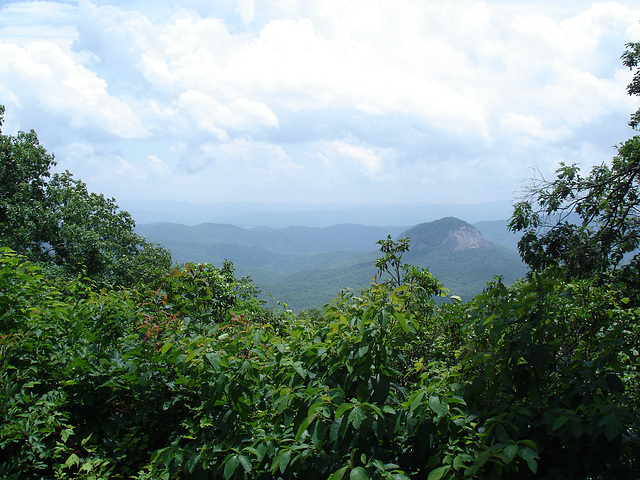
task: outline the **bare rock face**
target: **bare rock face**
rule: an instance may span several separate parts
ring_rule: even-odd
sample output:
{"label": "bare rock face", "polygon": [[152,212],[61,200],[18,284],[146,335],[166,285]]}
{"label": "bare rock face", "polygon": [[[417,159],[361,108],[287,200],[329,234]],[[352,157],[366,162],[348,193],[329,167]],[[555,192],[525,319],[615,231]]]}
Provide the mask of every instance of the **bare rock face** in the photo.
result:
{"label": "bare rock face", "polygon": [[491,246],[477,230],[469,226],[463,226],[451,233],[441,242],[441,246],[445,247],[454,251],[459,251],[463,250],[480,248],[490,250]]}

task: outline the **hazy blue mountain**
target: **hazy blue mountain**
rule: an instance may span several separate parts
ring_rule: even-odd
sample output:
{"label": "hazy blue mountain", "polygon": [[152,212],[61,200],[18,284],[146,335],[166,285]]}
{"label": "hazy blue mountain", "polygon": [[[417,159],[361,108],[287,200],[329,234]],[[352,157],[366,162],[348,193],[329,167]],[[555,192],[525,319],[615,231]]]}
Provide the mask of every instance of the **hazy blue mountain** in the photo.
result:
{"label": "hazy blue mountain", "polygon": [[[395,237],[409,237],[411,249],[403,258],[410,264],[427,268],[453,294],[467,300],[481,292],[487,283],[499,274],[508,285],[525,274],[526,268],[516,253],[496,244],[487,241],[478,230],[468,223],[452,217],[421,224],[400,232]],[[343,289],[358,290],[370,283],[377,272],[372,262],[379,256],[376,250],[354,258],[344,252],[333,264],[325,263],[326,268],[317,268],[325,254],[315,258],[316,265],[307,264],[310,268],[293,273],[262,287],[275,298],[283,301],[294,310],[316,307],[332,300]],[[285,258],[276,263],[281,263],[290,260]]]}
{"label": "hazy blue mountain", "polygon": [[[210,262],[219,266],[225,258],[233,262],[238,276],[250,275],[256,285],[276,300],[284,302],[293,310],[319,308],[336,297],[342,289],[359,290],[371,282],[377,273],[373,261],[380,255],[375,241],[390,235],[396,239],[405,236],[410,238],[410,251],[403,257],[409,264],[428,268],[452,293],[468,299],[480,292],[495,275],[502,275],[508,284],[525,274],[525,268],[517,253],[486,239],[477,228],[455,217],[446,217],[435,221],[418,224],[410,228],[400,227],[377,227],[349,224],[326,227],[244,228],[226,224],[204,224],[193,226],[166,223],[139,226],[138,231],[150,241],[163,244],[171,250],[175,261]],[[500,235],[500,224],[491,225],[495,237]]]}
{"label": "hazy blue mountain", "polygon": [[394,236],[403,231],[406,227],[375,226],[367,226],[352,224],[341,224],[322,228],[318,228],[301,226],[292,226],[280,229],[282,233],[311,242],[318,242],[318,245],[322,245],[324,251],[341,250],[349,250],[370,251],[376,248],[376,243],[379,239],[384,238],[388,235]]}
{"label": "hazy blue mountain", "polygon": [[196,244],[212,246],[224,244],[255,248],[261,248],[269,250],[274,253],[287,254],[314,253],[320,250],[317,243],[293,237],[275,229],[253,230],[226,224],[214,224],[208,223],[192,226],[170,223],[159,223],[148,225],[141,225],[136,228],[137,232],[144,236],[148,241],[161,243],[169,247],[169,241],[178,248],[182,244]]}
{"label": "hazy blue mountain", "polygon": [[294,225],[313,227],[325,227],[341,224],[353,224],[383,226],[388,225],[403,225],[408,226],[449,216],[466,219],[471,222],[509,218],[512,212],[511,202],[507,200],[480,204],[362,204],[324,203],[320,204],[235,202],[197,203],[180,202],[161,200],[134,200],[120,199],[120,207],[131,213],[138,224],[147,224],[159,222],[169,222],[193,225],[204,223],[230,224],[247,228],[256,227],[264,227],[281,228]]}
{"label": "hazy blue mountain", "polygon": [[449,217],[432,222],[417,225],[400,234],[409,237],[411,248],[405,257],[410,264],[426,268],[448,288],[451,294],[455,294],[467,299],[479,293],[486,283],[498,275],[503,276],[505,283],[511,283],[526,274],[526,268],[517,253],[499,245],[488,241],[478,230],[468,223],[453,217]]}

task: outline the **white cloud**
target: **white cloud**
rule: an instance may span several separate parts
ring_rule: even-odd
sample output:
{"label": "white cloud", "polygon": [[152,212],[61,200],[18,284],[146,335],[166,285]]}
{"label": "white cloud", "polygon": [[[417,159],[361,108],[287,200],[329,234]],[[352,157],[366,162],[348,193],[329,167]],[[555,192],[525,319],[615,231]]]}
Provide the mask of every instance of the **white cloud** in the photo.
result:
{"label": "white cloud", "polygon": [[322,144],[322,158],[333,165],[333,168],[341,171],[348,170],[354,163],[359,171],[368,175],[374,175],[381,171],[383,163],[383,159],[373,149],[355,145],[342,140],[334,140]]}
{"label": "white cloud", "polygon": [[191,90],[181,94],[178,100],[178,104],[195,122],[199,129],[216,135],[221,141],[228,138],[225,128],[231,128],[241,131],[251,131],[260,125],[277,127],[278,121],[275,115],[267,106],[262,103],[240,98],[235,99],[227,104],[222,104],[214,98],[201,92]]}
{"label": "white cloud", "polygon": [[255,11],[254,0],[238,0],[238,5],[235,11],[239,13],[244,24],[247,26],[253,22],[255,15]]}
{"label": "white cloud", "polygon": [[[177,6],[151,5],[146,2],[81,2],[73,3],[16,1],[0,9],[0,94],[7,107],[8,124],[37,129],[41,137],[56,141],[58,162],[78,168],[99,189],[136,194],[207,200],[230,196],[241,189],[255,198],[316,198],[365,201],[379,198],[380,184],[392,199],[408,195],[416,201],[485,200],[508,196],[538,161],[546,168],[559,159],[593,161],[599,142],[607,147],[624,139],[627,118],[638,102],[624,93],[631,76],[618,61],[626,41],[640,41],[640,10],[631,0],[593,3],[538,0],[527,2],[477,1],[353,0],[178,2]],[[77,145],[92,145],[83,164]]]}
{"label": "white cloud", "polygon": [[53,43],[35,41],[23,47],[0,42],[0,57],[4,58],[0,65],[0,72],[5,80],[4,84],[10,96],[18,99],[19,106],[67,118],[73,128],[97,128],[107,133],[127,138],[138,138],[147,136],[147,129],[133,111],[133,106],[122,99],[109,95],[106,82],[84,67],[78,64],[72,56]]}
{"label": "white cloud", "polygon": [[534,115],[521,115],[515,112],[511,111],[505,113],[500,120],[500,125],[506,132],[510,132],[520,137],[524,146],[529,146],[533,141],[540,140],[550,143],[560,140],[566,137],[571,133],[568,127],[561,127],[557,129],[545,128],[542,120]]}
{"label": "white cloud", "polygon": [[151,173],[155,177],[159,177],[165,179],[171,177],[172,171],[170,167],[160,158],[154,155],[147,156],[147,164]]}
{"label": "white cloud", "polygon": [[242,171],[245,178],[249,176],[262,180],[275,179],[283,175],[290,176],[300,171],[300,167],[292,161],[283,149],[277,145],[260,142],[255,142],[244,139],[237,139],[226,143],[206,144],[200,147],[207,157],[215,160],[215,164],[220,170],[228,172],[234,175]]}

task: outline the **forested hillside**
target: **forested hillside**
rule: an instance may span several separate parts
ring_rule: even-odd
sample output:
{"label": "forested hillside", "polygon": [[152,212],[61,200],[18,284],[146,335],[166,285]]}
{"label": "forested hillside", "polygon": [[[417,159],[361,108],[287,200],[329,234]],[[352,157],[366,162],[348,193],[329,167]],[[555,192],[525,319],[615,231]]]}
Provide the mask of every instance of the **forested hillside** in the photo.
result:
{"label": "forested hillside", "polygon": [[[456,249],[450,244],[442,244],[448,235],[465,228],[483,238],[474,227],[459,219],[443,219],[410,228],[385,226],[339,225],[324,228],[295,226],[279,229],[247,229],[221,224],[204,224],[193,226],[174,224],[156,224],[139,226],[136,230],[148,240],[166,246],[172,253],[175,260],[206,262],[221,265],[224,260],[231,260],[239,274],[251,276],[255,284],[265,292],[265,298],[283,302],[295,311],[319,309],[344,289],[359,290],[371,282],[375,274],[373,263],[377,256],[376,241],[389,235],[397,238],[410,236],[412,248],[409,253],[410,263],[430,270],[452,294],[468,299],[481,292],[494,276],[501,275],[508,286],[526,273],[526,268],[517,253],[483,240],[489,248],[477,248],[471,245]],[[505,221],[503,231],[507,229]]]}
{"label": "forested hillside", "polygon": [[[526,276],[509,286],[498,277],[474,298],[443,297],[444,287],[436,273],[415,264],[432,254],[498,251],[471,226],[455,218],[417,225],[399,235],[378,239],[376,257],[367,265],[375,279],[360,289],[339,294],[322,309],[298,314],[265,306],[256,287],[246,278],[237,278],[232,262],[171,264],[167,250],[135,234],[133,219],[110,199],[92,193],[69,173],[51,174],[53,160],[32,132],[0,136],[0,477],[9,480],[36,479],[351,479],[635,479],[640,471],[640,135],[619,144],[615,158],[583,174],[577,166],[561,164],[554,180],[531,184],[528,197],[515,205],[509,228],[522,234],[518,247],[527,267]],[[622,60],[635,72],[629,93],[640,94],[640,44],[630,44]],[[281,249],[289,241],[274,233],[268,240]],[[631,117],[631,125],[637,128],[640,111]],[[313,241],[300,232],[304,245]]]}

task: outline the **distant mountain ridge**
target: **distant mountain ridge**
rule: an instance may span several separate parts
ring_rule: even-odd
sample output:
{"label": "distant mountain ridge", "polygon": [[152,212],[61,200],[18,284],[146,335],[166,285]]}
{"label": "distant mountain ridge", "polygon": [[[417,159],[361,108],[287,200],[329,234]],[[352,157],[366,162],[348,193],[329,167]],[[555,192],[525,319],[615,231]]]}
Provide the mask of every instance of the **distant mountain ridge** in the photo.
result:
{"label": "distant mountain ridge", "polygon": [[317,204],[286,202],[236,202],[195,203],[160,200],[142,200],[120,199],[120,207],[132,214],[138,224],[149,224],[159,222],[169,222],[196,225],[204,223],[231,224],[246,228],[259,227],[283,228],[293,224],[310,227],[327,227],[332,225],[349,224],[372,225],[398,225],[411,226],[420,222],[431,221],[450,216],[462,218],[474,223],[481,221],[508,218],[513,210],[512,201],[506,200],[477,204],[375,204],[325,203]]}
{"label": "distant mountain ridge", "polygon": [[[379,255],[376,241],[389,235],[395,238],[410,237],[410,248],[404,259],[413,265],[427,268],[453,293],[467,299],[480,292],[495,275],[501,275],[508,284],[525,274],[526,270],[517,253],[487,240],[480,231],[470,224],[455,217],[447,217],[431,222],[421,223],[411,227],[383,227],[346,224],[322,227],[242,228],[227,224],[203,224],[192,226],[169,223],[142,225],[136,229],[150,241],[161,244],[170,249],[176,262],[209,262],[219,266],[225,258],[233,262],[238,275],[250,275],[256,285],[277,300],[281,300],[294,310],[318,308],[337,296],[343,288],[358,290],[370,283],[377,272],[373,263]],[[493,224],[493,231],[496,237],[498,228]]]}

